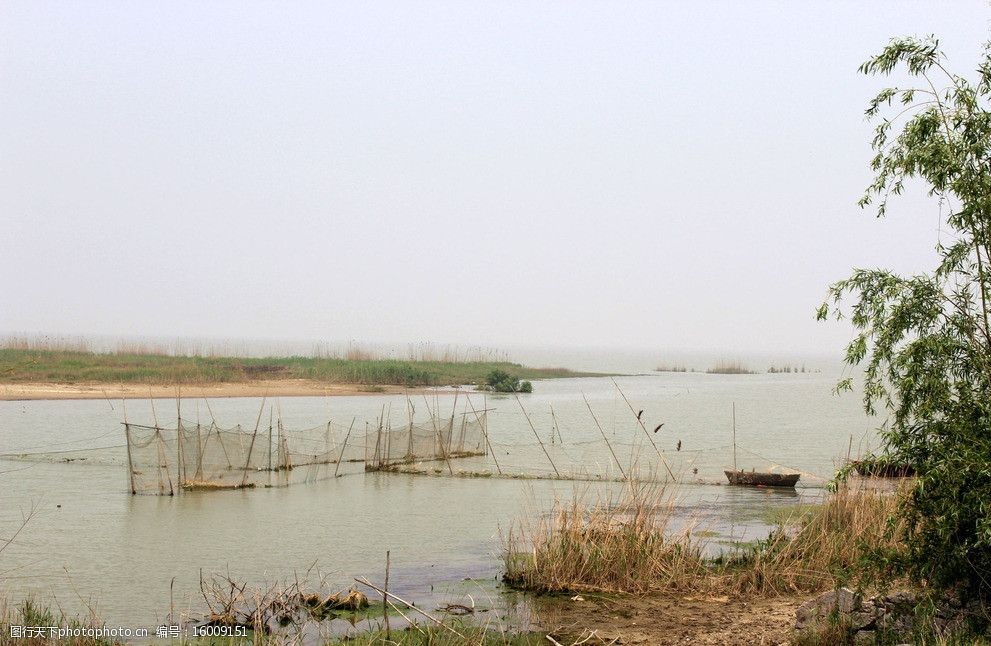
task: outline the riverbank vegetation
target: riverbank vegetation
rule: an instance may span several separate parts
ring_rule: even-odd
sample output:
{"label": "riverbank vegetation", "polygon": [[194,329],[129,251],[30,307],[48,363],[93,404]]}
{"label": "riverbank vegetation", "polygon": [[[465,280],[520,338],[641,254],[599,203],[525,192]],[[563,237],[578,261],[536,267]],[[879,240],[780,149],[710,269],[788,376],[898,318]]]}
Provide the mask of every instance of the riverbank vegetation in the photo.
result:
{"label": "riverbank vegetation", "polygon": [[[871,165],[876,177],[859,203],[874,207],[878,216],[886,215],[889,199],[899,195],[908,182],[924,185],[939,202],[943,242],[937,245],[938,263],[929,272],[906,276],[882,269],[861,269],[831,286],[818,318],[848,319],[857,331],[844,356],[849,366],[864,368],[864,406],[869,414],[881,409],[889,414],[883,432],[885,454],[895,463],[909,466],[917,473],[916,485],[898,510],[903,550],[879,550],[872,564],[884,572],[906,576],[916,584],[989,604],[991,598],[991,506],[991,471],[991,230],[991,46],[986,47],[974,82],[950,72],[936,38],[898,38],[859,68],[866,75],[906,74],[912,85],[884,89],[868,104],[867,115],[877,123],[872,144],[876,153]],[[851,389],[851,380],[840,382],[840,389]]]}
{"label": "riverbank vegetation", "polygon": [[0,347],[0,383],[37,383],[172,384],[242,383],[265,380],[305,380],[335,384],[427,386],[483,384],[494,371],[513,374],[523,379],[544,379],[587,375],[560,368],[532,368],[510,362],[422,360],[416,361],[382,358],[357,359],[353,358],[294,356],[288,357],[263,357],[181,356],[174,355],[121,352],[102,353],[74,350],[23,349]]}
{"label": "riverbank vegetation", "polygon": [[713,558],[705,557],[705,544],[691,525],[672,531],[674,501],[665,489],[655,484],[630,483],[621,498],[585,503],[580,497],[555,507],[551,514],[520,521],[507,534],[504,555],[505,581],[516,588],[540,592],[591,592],[644,594],[666,592],[763,595],[810,593],[855,581],[864,558],[878,547],[896,547],[888,521],[898,506],[898,497],[874,492],[854,492],[844,489],[826,499],[823,504],[799,509],[797,518],[785,518],[767,538]]}

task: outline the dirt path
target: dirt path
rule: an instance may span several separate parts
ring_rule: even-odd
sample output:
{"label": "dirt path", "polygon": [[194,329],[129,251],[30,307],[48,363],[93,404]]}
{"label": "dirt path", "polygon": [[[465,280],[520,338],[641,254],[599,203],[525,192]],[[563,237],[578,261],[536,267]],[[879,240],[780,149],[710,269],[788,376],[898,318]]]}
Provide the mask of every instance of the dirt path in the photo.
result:
{"label": "dirt path", "polygon": [[[388,394],[401,394],[408,391],[401,386],[374,386],[355,384],[330,384],[307,380],[260,380],[240,383],[217,383],[198,385],[186,384],[181,387],[181,396],[186,397],[209,397],[214,398],[237,397],[346,396]],[[176,389],[173,385],[151,384],[134,384],[82,383],[68,384],[46,383],[0,383],[0,400],[33,400],[118,399],[176,398]],[[425,392],[429,389],[408,389],[410,394]],[[440,390],[441,394],[454,391]]]}
{"label": "dirt path", "polygon": [[535,630],[561,636],[561,643],[571,643],[575,638],[594,630],[601,642],[593,639],[586,643],[604,643],[658,645],[690,644],[711,646],[776,645],[787,644],[792,637],[796,609],[805,599],[786,597],[754,600],[726,597],[700,597],[675,595],[623,598],[598,598],[594,595],[582,595],[583,601],[538,601],[534,608],[536,623],[532,626]]}

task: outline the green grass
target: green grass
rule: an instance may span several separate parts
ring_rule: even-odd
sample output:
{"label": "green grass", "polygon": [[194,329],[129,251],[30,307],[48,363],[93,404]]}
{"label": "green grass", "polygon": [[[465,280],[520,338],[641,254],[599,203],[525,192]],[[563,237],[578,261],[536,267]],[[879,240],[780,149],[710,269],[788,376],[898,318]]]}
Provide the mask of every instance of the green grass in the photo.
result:
{"label": "green grass", "polygon": [[178,356],[161,354],[99,353],[68,350],[0,349],[0,383],[20,383],[39,382],[72,383],[94,382],[111,384],[126,383],[150,384],[248,382],[256,380],[300,379],[339,384],[426,386],[484,383],[487,375],[494,370],[501,370],[523,379],[540,379],[587,376],[592,373],[578,373],[562,368],[533,368],[505,361],[410,361],[391,359],[318,358],[301,356],[256,358],[230,357]]}
{"label": "green grass", "polygon": [[75,646],[115,646],[122,643],[120,640],[94,637],[69,637],[62,639],[47,636],[43,637],[15,638],[11,636],[11,626],[50,627],[52,626],[71,629],[100,627],[100,623],[94,619],[86,621],[73,617],[67,617],[60,612],[41,604],[30,598],[15,607],[10,606],[4,598],[0,597],[0,646],[18,646],[22,645],[41,646],[64,644]]}

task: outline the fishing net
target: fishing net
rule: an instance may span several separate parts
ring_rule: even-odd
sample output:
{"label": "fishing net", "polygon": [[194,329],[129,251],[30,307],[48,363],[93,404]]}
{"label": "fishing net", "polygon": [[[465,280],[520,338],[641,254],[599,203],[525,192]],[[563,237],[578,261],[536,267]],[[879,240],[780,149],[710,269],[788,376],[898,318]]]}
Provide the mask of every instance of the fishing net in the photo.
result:
{"label": "fishing net", "polygon": [[[478,477],[617,482],[627,480],[726,484],[724,472],[737,462],[733,447],[717,434],[678,431],[676,436],[658,424],[644,425],[639,415],[622,406],[610,410],[600,400],[597,413],[574,406],[545,411],[509,410],[474,406],[464,399],[446,414],[428,402],[429,419],[414,420],[415,409],[408,400],[406,420],[391,419],[386,406],[375,421],[343,424],[332,421],[306,428],[288,429],[279,421],[260,428],[224,427],[181,419],[176,427],[124,423],[125,444],[97,448],[0,455],[3,459],[43,461],[55,463],[119,465],[127,466],[127,485],[133,493],[171,495],[182,491],[284,486],[370,471],[449,477]],[[800,472],[742,447],[738,447],[739,467],[749,470],[757,466],[769,472]],[[812,470],[824,472],[829,469],[815,465],[800,471],[805,486],[824,482]]]}
{"label": "fishing net", "polygon": [[348,427],[332,422],[305,429],[284,429],[281,423],[261,429],[246,430],[240,426],[222,428],[215,423],[203,424],[180,420],[176,428],[125,423],[126,462],[129,472],[129,486],[132,493],[172,495],[181,490],[239,489],[260,486],[277,486],[338,475],[339,469],[329,470],[318,467],[351,462],[363,462],[366,470],[377,470],[396,464],[424,460],[448,459],[485,455],[484,413],[474,420],[453,416],[444,422],[433,418],[429,423],[408,423],[397,429],[378,420],[373,431],[354,433],[354,421]]}
{"label": "fishing net", "polygon": [[381,470],[401,464],[426,461],[444,460],[486,455],[486,444],[483,414],[470,421],[467,415],[455,416],[443,421],[433,419],[430,424],[415,425],[412,421],[400,428],[379,428],[374,432],[366,434],[363,439],[365,450],[364,460],[366,470]]}

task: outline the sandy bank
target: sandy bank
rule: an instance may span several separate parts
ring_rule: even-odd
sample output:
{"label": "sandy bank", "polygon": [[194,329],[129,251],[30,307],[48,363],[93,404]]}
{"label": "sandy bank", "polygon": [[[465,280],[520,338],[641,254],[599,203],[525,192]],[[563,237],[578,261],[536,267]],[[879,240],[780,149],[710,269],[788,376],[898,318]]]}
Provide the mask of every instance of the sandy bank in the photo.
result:
{"label": "sandy bank", "polygon": [[[407,390],[403,387],[388,385],[332,384],[306,380],[260,380],[248,382],[232,383],[188,384],[181,385],[181,396],[186,397],[203,397],[218,398],[241,397],[349,396],[386,394],[421,393],[431,389],[420,388]],[[128,383],[124,384],[92,383],[61,384],[57,383],[2,383],[0,387],[0,400],[67,400],[90,399],[137,399],[158,398],[174,399],[177,391],[174,385]],[[455,392],[448,388],[438,392]]]}

